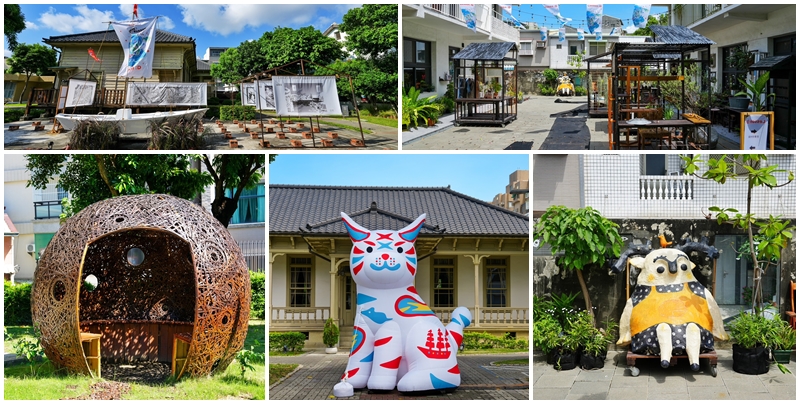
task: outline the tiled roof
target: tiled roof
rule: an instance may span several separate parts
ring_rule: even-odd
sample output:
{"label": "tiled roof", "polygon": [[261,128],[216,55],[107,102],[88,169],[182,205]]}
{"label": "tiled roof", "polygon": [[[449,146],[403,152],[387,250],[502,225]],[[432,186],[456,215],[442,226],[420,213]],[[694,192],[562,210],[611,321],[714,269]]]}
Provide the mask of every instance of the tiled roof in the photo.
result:
{"label": "tiled roof", "polygon": [[[101,42],[120,43],[115,30],[109,30],[107,31],[100,31],[84,33],[59,36],[52,36],[48,38],[43,38],[43,42],[50,44],[76,42],[97,43]],[[190,37],[161,30],[156,30],[156,43],[193,43],[194,39]]]}
{"label": "tiled roof", "polygon": [[210,63],[201,59],[197,58],[196,62],[197,64],[197,70],[200,71],[209,71],[211,70]]}
{"label": "tiled roof", "polygon": [[[301,228],[306,232],[321,234],[347,234],[340,220],[340,212],[345,212],[360,224],[371,229],[397,230],[407,225],[423,213],[427,214],[426,225],[421,234],[436,234],[444,231],[444,235],[497,236],[507,236],[526,237],[529,232],[529,219],[523,215],[501,208],[446,188],[418,187],[353,187],[286,185],[269,185],[269,233],[282,234],[299,234]],[[370,210],[373,201],[376,205]]]}
{"label": "tiled roof", "polygon": [[671,44],[694,45],[713,45],[715,42],[696,32],[688,28],[681,26],[669,26],[651,25],[649,27],[653,33],[656,42]]}

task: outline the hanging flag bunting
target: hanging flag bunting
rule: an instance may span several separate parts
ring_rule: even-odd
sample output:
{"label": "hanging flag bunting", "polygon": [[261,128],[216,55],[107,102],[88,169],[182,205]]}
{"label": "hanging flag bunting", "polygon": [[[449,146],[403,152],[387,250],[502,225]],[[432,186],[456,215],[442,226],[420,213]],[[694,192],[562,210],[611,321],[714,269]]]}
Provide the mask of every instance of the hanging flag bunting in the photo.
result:
{"label": "hanging flag bunting", "polygon": [[512,5],[510,4],[500,4],[501,9],[507,13],[509,17],[512,21],[514,25],[514,26],[518,28],[522,26],[522,25],[512,14]]}
{"label": "hanging flag bunting", "polygon": [[602,35],[602,30],[598,29],[595,33],[595,37],[596,41],[598,41],[602,40],[603,36]]}
{"label": "hanging flag bunting", "polygon": [[117,22],[111,23],[122,45],[124,53],[124,61],[118,73],[118,77],[143,78],[148,78],[152,76],[152,72],[154,52],[157,17],[135,21]]}
{"label": "hanging flag bunting", "polygon": [[501,9],[505,11],[510,15],[511,15],[512,11],[512,5],[510,4],[500,4]]}
{"label": "hanging flag bunting", "polygon": [[544,4],[545,9],[555,16],[562,25],[564,25],[569,22],[573,20],[570,18],[565,17],[560,14],[559,5],[557,4]]}
{"label": "hanging flag bunting", "polygon": [[134,4],[133,7],[133,17],[137,19],[138,19],[138,4]]}
{"label": "hanging flag bunting", "polygon": [[541,40],[542,41],[547,41],[548,34],[547,29],[543,27],[544,28],[540,28]]}
{"label": "hanging flag bunting", "polygon": [[603,8],[603,4],[587,4],[587,25],[589,33],[595,33],[602,30]]}
{"label": "hanging flag bunting", "polygon": [[565,41],[565,27],[563,26],[559,28],[558,36],[559,40],[559,42],[561,42]]}
{"label": "hanging flag bunting", "polygon": [[632,24],[638,28],[645,28],[646,26],[649,15],[651,4],[645,5],[634,5],[634,9],[632,19]]}
{"label": "hanging flag bunting", "polygon": [[96,61],[102,63],[102,59],[101,61],[97,56],[95,52],[92,48],[89,48],[88,50],[88,54]]}
{"label": "hanging flag bunting", "polygon": [[477,28],[476,23],[475,8],[475,4],[461,4],[460,7],[466,23],[467,27],[476,33]]}
{"label": "hanging flag bunting", "polygon": [[618,27],[614,26],[611,31],[609,35],[612,36],[610,35],[615,35],[617,32],[617,28]]}
{"label": "hanging flag bunting", "polygon": [[577,35],[578,40],[584,40],[584,32],[582,28],[577,28]]}

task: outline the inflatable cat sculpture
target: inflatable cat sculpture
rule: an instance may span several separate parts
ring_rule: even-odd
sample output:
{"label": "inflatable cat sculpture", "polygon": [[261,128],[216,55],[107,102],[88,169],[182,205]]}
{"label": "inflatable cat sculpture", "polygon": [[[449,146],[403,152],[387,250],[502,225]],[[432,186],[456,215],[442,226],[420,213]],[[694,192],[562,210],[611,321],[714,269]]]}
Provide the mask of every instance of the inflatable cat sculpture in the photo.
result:
{"label": "inflatable cat sculpture", "polygon": [[357,306],[352,349],[343,378],[355,388],[367,388],[375,390],[391,390],[395,388],[402,392],[455,389],[460,383],[460,373],[456,358],[457,350],[463,339],[463,331],[472,321],[471,313],[462,306],[453,311],[450,322],[446,328],[418,295],[413,285],[417,267],[417,259],[414,243],[424,223],[425,213],[407,227],[397,231],[364,229],[344,213],[340,213],[353,243],[350,259],[350,270],[357,287]]}
{"label": "inflatable cat sculpture", "polygon": [[705,252],[712,258],[719,258],[719,251],[702,240],[698,243],[688,240],[678,248],[666,248],[651,250],[649,246],[637,245],[626,251],[612,267],[612,272],[624,272],[627,259],[631,257],[631,266],[640,270],[637,280],[637,285],[626,305],[620,320],[620,338],[617,344],[624,346],[631,344],[631,351],[635,353],[660,356],[662,368],[670,367],[670,357],[684,354],[688,356],[692,370],[699,370],[699,353],[714,350],[714,339],[727,340],[718,306],[710,292],[696,280],[692,272],[695,266],[686,255],[694,251]]}

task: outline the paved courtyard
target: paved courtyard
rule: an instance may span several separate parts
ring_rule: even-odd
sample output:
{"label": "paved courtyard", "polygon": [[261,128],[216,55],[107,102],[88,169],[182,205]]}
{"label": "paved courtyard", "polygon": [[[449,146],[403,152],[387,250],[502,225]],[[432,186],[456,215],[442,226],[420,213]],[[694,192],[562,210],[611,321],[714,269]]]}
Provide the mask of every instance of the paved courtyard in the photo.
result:
{"label": "paved courtyard", "polygon": [[[496,361],[527,358],[528,354],[504,354],[502,355],[460,355],[458,360],[462,378],[461,386],[452,393],[417,396],[403,394],[396,391],[385,393],[374,393],[364,389],[355,391],[355,395],[349,399],[421,399],[426,400],[435,399],[458,400],[529,400],[529,366],[493,365]],[[315,351],[298,356],[292,357],[269,356],[269,363],[292,363],[301,365],[295,372],[283,380],[269,387],[268,396],[270,400],[284,400],[288,399],[305,400],[336,399],[333,395],[333,387],[337,383],[346,366],[348,355],[344,351],[330,356],[321,351]]]}
{"label": "paved courtyard", "polygon": [[[518,106],[518,119],[503,127],[497,126],[453,126],[453,115],[441,118],[438,124],[430,128],[422,128],[402,132],[402,150],[608,150],[608,122],[606,118],[589,118],[585,97],[532,96]],[[714,130],[721,134],[717,149],[738,149],[738,134],[729,133],[719,125],[714,125]]]}
{"label": "paved courtyard", "polygon": [[682,399],[700,400],[723,399],[746,400],[796,400],[796,364],[794,354],[790,364],[786,365],[793,374],[783,374],[775,365],[771,366],[768,373],[761,375],[744,375],[732,371],[731,349],[718,350],[718,377],[712,376],[708,365],[701,360],[701,371],[692,372],[686,359],[679,360],[676,366],[663,370],[657,360],[638,360],[637,365],[641,372],[638,377],[632,377],[625,363],[625,352],[609,352],[603,369],[587,371],[578,368],[567,371],[555,371],[552,365],[547,365],[544,354],[535,352],[533,357],[532,376],[532,399],[539,400],[585,399],[605,400]]}

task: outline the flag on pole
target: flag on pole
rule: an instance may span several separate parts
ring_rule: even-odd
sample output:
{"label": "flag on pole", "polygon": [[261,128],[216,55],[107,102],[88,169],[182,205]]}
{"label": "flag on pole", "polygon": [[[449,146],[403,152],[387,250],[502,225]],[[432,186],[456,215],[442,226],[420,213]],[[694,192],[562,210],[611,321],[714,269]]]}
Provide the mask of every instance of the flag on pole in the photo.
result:
{"label": "flag on pole", "polygon": [[577,28],[577,39],[580,40],[584,40],[584,32],[582,28]]}
{"label": "flag on pole", "polygon": [[460,7],[466,23],[467,27],[475,32],[476,32],[477,28],[476,23],[475,8],[475,4],[461,4]]}
{"label": "flag on pole", "polygon": [[632,19],[633,25],[639,28],[645,28],[646,26],[649,15],[651,4],[645,5],[634,5],[634,9]]}
{"label": "flag on pole", "polygon": [[587,4],[587,25],[589,33],[595,33],[602,30],[603,8],[603,4]]}
{"label": "flag on pole", "polygon": [[134,4],[133,7],[133,13],[132,13],[134,18],[138,19],[138,4]]}
{"label": "flag on pole", "polygon": [[148,78],[152,76],[152,72],[155,42],[157,17],[134,21],[118,22],[111,23],[121,43],[124,53],[124,61],[118,73],[118,77],[143,78]]}
{"label": "flag on pole", "polygon": [[95,52],[92,48],[89,48],[88,50],[88,54],[96,61],[102,63],[102,59],[101,61],[97,56]]}

